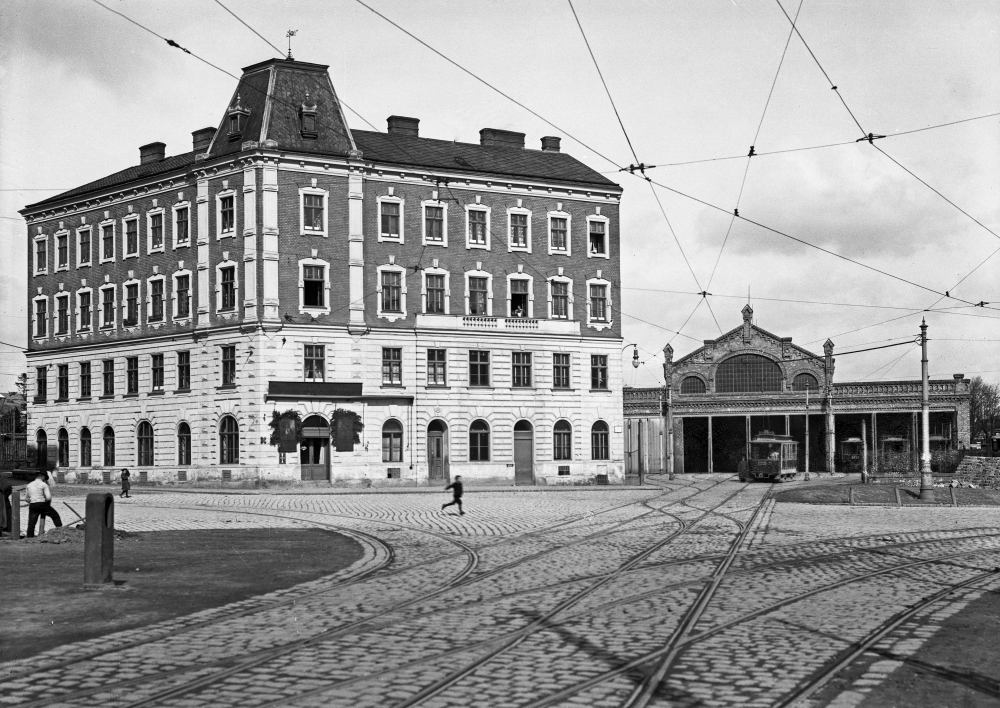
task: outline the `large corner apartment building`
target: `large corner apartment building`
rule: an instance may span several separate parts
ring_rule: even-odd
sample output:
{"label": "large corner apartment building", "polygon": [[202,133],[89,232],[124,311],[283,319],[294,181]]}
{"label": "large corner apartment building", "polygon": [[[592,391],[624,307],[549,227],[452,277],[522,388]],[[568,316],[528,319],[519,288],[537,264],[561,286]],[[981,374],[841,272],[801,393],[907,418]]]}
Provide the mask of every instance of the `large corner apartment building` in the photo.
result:
{"label": "large corner apartment building", "polygon": [[[542,137],[540,149],[526,148],[523,134],[483,128],[478,145],[419,137],[417,119],[391,116],[386,133],[349,130],[325,65],[271,59],[246,68],[218,126],[193,132],[193,150],[168,158],[161,142],[140,147],[140,164],[25,208],[29,245],[30,430],[66,480],[115,479],[122,466],[148,481],[251,480],[411,481],[434,484],[461,474],[467,479],[544,483],[622,480],[624,451],[619,300],[619,186],[561,151],[558,138]],[[280,453],[270,442],[272,413],[296,410],[304,423],[298,452]],[[354,413],[364,425],[356,443],[336,431]]]}

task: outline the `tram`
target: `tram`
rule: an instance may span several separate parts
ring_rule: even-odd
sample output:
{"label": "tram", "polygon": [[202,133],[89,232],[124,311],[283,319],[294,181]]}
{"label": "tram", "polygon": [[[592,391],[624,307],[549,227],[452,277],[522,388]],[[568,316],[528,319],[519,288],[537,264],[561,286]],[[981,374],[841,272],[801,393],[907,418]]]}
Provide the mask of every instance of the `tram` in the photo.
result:
{"label": "tram", "polygon": [[793,479],[798,472],[797,468],[798,454],[798,442],[788,435],[777,435],[770,431],[764,430],[757,434],[750,442],[750,456],[748,462],[748,473],[750,480],[758,479],[779,482]]}

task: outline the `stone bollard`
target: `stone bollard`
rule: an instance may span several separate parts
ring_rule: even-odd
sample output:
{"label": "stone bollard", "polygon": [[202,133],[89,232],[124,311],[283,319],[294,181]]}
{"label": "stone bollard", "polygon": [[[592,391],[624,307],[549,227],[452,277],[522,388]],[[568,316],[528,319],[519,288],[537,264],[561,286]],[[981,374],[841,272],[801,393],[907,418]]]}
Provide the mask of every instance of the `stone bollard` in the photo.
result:
{"label": "stone bollard", "polygon": [[110,492],[89,493],[86,498],[85,545],[85,564],[84,583],[85,587],[98,587],[113,582],[114,532],[114,498]]}

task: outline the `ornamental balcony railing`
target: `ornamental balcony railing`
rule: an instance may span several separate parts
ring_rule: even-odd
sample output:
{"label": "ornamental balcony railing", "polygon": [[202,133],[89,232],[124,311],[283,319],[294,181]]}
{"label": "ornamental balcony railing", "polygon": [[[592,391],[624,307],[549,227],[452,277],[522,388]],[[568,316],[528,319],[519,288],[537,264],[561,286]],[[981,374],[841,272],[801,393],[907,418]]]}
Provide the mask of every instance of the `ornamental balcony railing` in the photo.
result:
{"label": "ornamental balcony railing", "polygon": [[567,320],[553,320],[515,317],[499,317],[472,315],[448,315],[418,314],[416,320],[417,327],[454,330],[476,330],[510,332],[534,332],[546,334],[580,335],[580,322]]}

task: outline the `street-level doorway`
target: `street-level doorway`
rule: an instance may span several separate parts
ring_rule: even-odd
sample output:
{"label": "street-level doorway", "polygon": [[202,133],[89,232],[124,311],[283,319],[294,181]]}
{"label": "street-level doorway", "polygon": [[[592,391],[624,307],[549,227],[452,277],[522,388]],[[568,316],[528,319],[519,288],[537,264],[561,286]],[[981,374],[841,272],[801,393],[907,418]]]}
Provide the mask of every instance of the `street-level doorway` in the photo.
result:
{"label": "street-level doorway", "polygon": [[533,472],[533,428],[530,422],[526,420],[519,420],[514,427],[514,451],[515,485],[531,485],[535,483]]}
{"label": "street-level doorway", "polygon": [[302,433],[302,440],[300,447],[301,481],[322,481],[330,479],[330,428],[328,423],[323,417],[314,415],[304,419]]}
{"label": "street-level doorway", "polygon": [[442,420],[434,420],[428,425],[427,440],[429,479],[431,483],[445,483],[450,482],[447,425]]}

